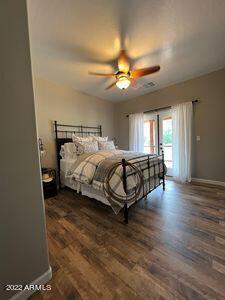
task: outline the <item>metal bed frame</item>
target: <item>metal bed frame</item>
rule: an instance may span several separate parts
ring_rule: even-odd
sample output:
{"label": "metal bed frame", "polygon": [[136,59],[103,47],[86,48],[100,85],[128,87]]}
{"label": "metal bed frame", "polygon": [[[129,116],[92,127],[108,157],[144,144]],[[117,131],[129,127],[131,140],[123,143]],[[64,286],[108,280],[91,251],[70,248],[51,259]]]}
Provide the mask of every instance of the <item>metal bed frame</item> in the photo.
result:
{"label": "metal bed frame", "polygon": [[[164,156],[164,152],[162,146],[160,147],[161,153],[161,155],[152,156],[148,154],[140,156],[140,157],[135,157],[135,161],[138,158],[139,158],[143,159],[132,163],[133,166],[137,165],[141,163],[147,164],[147,167],[143,168],[139,168],[143,176],[144,170],[148,170],[148,180],[143,185],[143,195],[135,201],[136,203],[143,199],[147,197],[147,195],[157,188],[157,187],[161,185],[163,186],[163,190],[165,190],[165,171]],[[128,177],[133,175],[135,173],[131,173],[127,175],[127,169],[126,171],[127,162],[131,161],[132,159],[127,160],[123,159],[122,158],[123,178],[123,185],[125,193],[127,194],[127,179]],[[125,224],[128,224],[128,207],[126,202],[124,205],[124,216]],[[163,171],[161,174],[160,172],[156,175],[156,166],[157,164],[159,168],[159,166],[161,162],[163,167]],[[151,165],[151,160],[154,160],[156,157],[161,159],[161,161],[159,160]],[[153,168],[154,176],[152,177],[150,176],[151,168]],[[151,181],[153,177],[153,182],[154,184],[152,189],[151,187]],[[158,177],[159,181],[157,185],[156,183],[156,179],[158,175]],[[147,188],[148,188],[146,192],[145,192],[144,188],[145,184]]]}
{"label": "metal bed frame", "polygon": [[[132,163],[133,167],[141,163],[148,166],[140,170],[143,176],[144,170],[148,170],[148,181],[145,183],[148,188],[144,194],[144,184],[143,187],[143,195],[134,202],[138,202],[144,198],[155,189],[162,184],[164,191],[165,189],[165,176],[164,153],[163,149],[161,144],[160,146],[161,154],[154,156],[148,154],[135,157],[135,161],[138,158],[142,159]],[[61,124],[54,120],[54,128],[56,145],[57,159],[57,169],[59,188],[61,188],[60,169],[60,158],[61,160],[60,151],[61,147],[64,143],[71,142],[73,133],[79,136],[84,137],[91,135],[102,136],[102,125],[94,126],[73,125]],[[127,174],[127,167],[129,163],[133,159],[122,159],[121,163],[123,172],[122,174],[123,186],[125,194],[127,194],[127,178],[135,173],[131,173]],[[124,219],[126,225],[128,222],[128,206],[126,202],[124,205]],[[163,172],[156,175],[156,166],[160,164],[161,162],[163,166]],[[153,174],[154,172],[153,181],[153,188],[151,188],[151,182],[152,178],[150,175],[151,168],[153,168]],[[155,159],[157,156],[160,160],[158,162],[151,165],[151,160]],[[156,179],[158,175],[158,184],[156,184]]]}

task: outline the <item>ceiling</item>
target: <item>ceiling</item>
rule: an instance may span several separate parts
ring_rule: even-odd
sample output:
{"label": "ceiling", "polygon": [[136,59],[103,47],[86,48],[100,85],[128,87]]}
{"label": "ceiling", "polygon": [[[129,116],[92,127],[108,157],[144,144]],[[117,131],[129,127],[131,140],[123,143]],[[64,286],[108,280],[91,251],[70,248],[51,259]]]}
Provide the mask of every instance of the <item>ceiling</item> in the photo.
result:
{"label": "ceiling", "polygon": [[[225,0],[106,0],[28,0],[28,13],[32,62],[34,76],[43,78],[69,86],[76,90],[108,100],[115,101],[120,101],[148,93],[166,86],[192,78],[225,67]],[[138,88],[132,88],[122,91],[115,87],[110,90],[104,90],[115,79],[90,76],[87,71],[106,72],[113,72],[117,71],[116,59],[120,49],[126,48],[133,68],[140,68],[158,64],[162,67],[158,73],[138,79]],[[149,82],[154,82],[156,86],[147,88],[142,85]]]}

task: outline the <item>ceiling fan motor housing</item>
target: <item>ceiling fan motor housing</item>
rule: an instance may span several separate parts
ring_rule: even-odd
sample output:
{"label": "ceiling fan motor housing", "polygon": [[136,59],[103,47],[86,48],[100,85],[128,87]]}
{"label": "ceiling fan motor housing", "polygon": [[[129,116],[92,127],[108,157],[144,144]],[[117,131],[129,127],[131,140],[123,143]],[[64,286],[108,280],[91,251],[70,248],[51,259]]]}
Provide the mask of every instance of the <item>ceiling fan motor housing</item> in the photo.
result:
{"label": "ceiling fan motor housing", "polygon": [[129,79],[130,77],[130,72],[128,71],[127,73],[121,72],[123,71],[118,71],[115,75],[117,76],[115,77],[119,80],[120,79]]}

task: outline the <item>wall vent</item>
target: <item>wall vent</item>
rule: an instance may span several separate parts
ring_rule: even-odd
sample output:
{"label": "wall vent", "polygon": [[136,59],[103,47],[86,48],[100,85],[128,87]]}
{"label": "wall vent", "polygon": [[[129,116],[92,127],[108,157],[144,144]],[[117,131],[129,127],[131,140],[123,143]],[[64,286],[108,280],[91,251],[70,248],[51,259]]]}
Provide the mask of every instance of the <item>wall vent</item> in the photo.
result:
{"label": "wall vent", "polygon": [[155,83],[153,82],[150,82],[143,84],[143,87],[146,88],[150,88],[155,86]]}

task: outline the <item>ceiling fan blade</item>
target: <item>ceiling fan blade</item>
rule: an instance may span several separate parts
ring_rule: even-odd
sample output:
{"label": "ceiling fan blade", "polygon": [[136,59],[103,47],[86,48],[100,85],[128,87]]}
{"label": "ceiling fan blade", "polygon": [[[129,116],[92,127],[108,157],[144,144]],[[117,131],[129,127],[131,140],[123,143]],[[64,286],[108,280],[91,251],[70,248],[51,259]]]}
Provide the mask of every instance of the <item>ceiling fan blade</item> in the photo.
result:
{"label": "ceiling fan blade", "polygon": [[158,65],[156,66],[155,66],[139,69],[135,70],[131,70],[130,73],[131,78],[135,78],[145,76],[156,72],[160,70],[160,66]]}
{"label": "ceiling fan blade", "polygon": [[107,90],[111,88],[116,85],[116,83],[118,81],[113,82],[112,84],[105,88],[105,90]]}
{"label": "ceiling fan blade", "polygon": [[118,68],[120,72],[128,73],[130,67],[129,60],[128,56],[125,50],[121,50],[118,58]]}
{"label": "ceiling fan blade", "polygon": [[87,72],[91,75],[93,75],[107,77],[115,77],[115,74],[111,73],[113,74],[108,74],[93,72]]}

